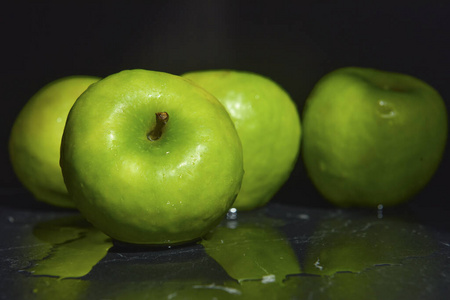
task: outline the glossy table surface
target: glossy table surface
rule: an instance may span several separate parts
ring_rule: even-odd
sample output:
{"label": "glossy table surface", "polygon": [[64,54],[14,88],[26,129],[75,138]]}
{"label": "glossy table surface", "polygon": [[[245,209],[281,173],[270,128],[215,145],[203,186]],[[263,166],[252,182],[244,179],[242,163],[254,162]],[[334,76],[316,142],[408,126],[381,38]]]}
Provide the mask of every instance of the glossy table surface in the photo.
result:
{"label": "glossy table surface", "polygon": [[436,208],[422,209],[412,206],[379,210],[354,210],[331,208],[306,208],[275,203],[251,212],[229,213],[226,219],[205,239],[188,245],[173,247],[155,247],[131,245],[115,242],[89,225],[77,212],[52,208],[35,202],[27,193],[19,191],[3,191],[0,209],[0,299],[446,299],[450,291],[450,224],[447,212]]}

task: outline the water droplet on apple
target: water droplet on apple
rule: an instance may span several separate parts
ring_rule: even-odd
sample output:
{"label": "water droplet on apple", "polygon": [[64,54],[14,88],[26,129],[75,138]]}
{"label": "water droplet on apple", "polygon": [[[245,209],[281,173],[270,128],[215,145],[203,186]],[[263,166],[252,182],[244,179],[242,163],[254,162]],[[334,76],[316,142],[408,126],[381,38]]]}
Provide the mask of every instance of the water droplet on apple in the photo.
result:
{"label": "water droplet on apple", "polygon": [[382,118],[392,118],[396,116],[396,112],[394,106],[390,103],[386,101],[382,100],[379,100],[378,102],[378,106],[377,110],[379,114]]}

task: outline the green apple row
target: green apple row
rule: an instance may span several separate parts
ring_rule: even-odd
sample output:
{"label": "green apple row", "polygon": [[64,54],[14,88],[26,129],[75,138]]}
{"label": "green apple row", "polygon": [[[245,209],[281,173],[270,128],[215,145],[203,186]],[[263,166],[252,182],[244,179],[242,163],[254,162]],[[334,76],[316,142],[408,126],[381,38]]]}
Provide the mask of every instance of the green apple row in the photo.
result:
{"label": "green apple row", "polygon": [[317,84],[306,101],[301,124],[296,106],[289,96],[278,84],[263,76],[248,72],[221,70],[191,72],[181,76],[146,70],[126,70],[104,78],[81,76],[66,77],[48,84],[32,97],[19,114],[12,129],[9,146],[12,165],[18,177],[37,199],[59,206],[77,208],[94,225],[116,239],[128,242],[149,244],[176,244],[201,237],[220,221],[229,208],[249,210],[265,205],[288,179],[299,155],[301,139],[304,164],[313,183],[326,199],[339,206],[361,206],[394,205],[407,200],[425,186],[437,168],[442,157],[447,136],[447,113],[442,98],[432,87],[418,79],[407,75],[362,68],[343,68],[326,75]]}
{"label": "green apple row", "polygon": [[[181,76],[146,70],[126,70],[102,79],[93,77],[71,77],[61,79],[46,86],[33,97],[19,115],[13,127],[10,142],[11,161],[20,180],[39,199],[56,205],[76,208],[95,226],[116,239],[127,242],[147,244],[175,244],[196,239],[207,232],[219,222],[232,206],[240,210],[251,210],[268,202],[289,176],[295,164],[300,146],[300,120],[294,103],[281,87],[265,77],[247,72],[227,71],[194,72]],[[199,86],[208,86],[208,91]]]}

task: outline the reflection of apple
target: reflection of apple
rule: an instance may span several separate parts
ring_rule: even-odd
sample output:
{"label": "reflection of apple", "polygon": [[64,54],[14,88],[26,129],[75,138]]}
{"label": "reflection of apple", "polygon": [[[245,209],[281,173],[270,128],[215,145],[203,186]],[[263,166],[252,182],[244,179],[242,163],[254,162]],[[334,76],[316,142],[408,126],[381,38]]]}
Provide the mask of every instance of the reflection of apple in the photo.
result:
{"label": "reflection of apple", "polygon": [[100,231],[85,221],[83,217],[78,215],[39,223],[34,227],[33,234],[42,241],[48,243],[52,247],[51,255],[33,263],[33,267],[27,270],[34,275],[55,276],[62,278],[68,278],[81,277],[89,273],[92,268],[107,254],[108,250],[112,245],[111,239]]}
{"label": "reflection of apple", "polygon": [[432,239],[421,225],[403,221],[399,219],[379,219],[372,217],[350,218],[343,214],[322,221],[311,238],[303,266],[305,273],[321,275],[332,275],[339,272],[360,272],[380,265],[399,264],[406,258],[430,255],[435,250],[436,246]]}
{"label": "reflection of apple", "polygon": [[62,141],[61,152],[61,165],[66,185],[77,207],[93,225],[119,241],[141,244],[175,244],[189,241],[199,238],[221,221],[238,194],[243,175],[242,150],[239,138],[232,122],[224,107],[210,94],[181,77],[165,73],[145,70],[127,70],[109,76],[88,88],[76,102],[69,114]]}
{"label": "reflection of apple", "polygon": [[295,164],[299,152],[301,131],[300,120],[295,104],[287,93],[277,84],[271,80],[260,75],[247,72],[228,70],[213,70],[209,71],[200,71],[184,74],[183,77],[188,78],[203,87],[212,94],[225,106],[235,125],[242,143],[244,158],[244,168],[245,172],[241,190],[233,206],[238,209],[249,210],[266,204],[287,180]]}
{"label": "reflection of apple", "polygon": [[299,276],[291,277],[286,285],[299,287],[296,294],[299,298],[326,299],[429,299],[436,299],[442,297],[442,289],[436,289],[436,279],[442,276],[439,265],[443,263],[439,256],[434,255],[439,247],[432,235],[420,224],[415,223],[409,219],[405,220],[399,217],[385,217],[379,220],[376,216],[350,215],[342,212],[321,221],[313,235],[309,239],[308,244],[302,266],[305,273],[317,276]]}
{"label": "reflection of apple", "polygon": [[286,238],[276,227],[281,224],[279,220],[268,218],[261,215],[253,215],[241,220],[230,220],[222,223],[208,234],[201,242],[204,249],[193,248],[175,250],[174,255],[168,255],[163,251],[148,255],[153,259],[139,260],[131,260],[127,257],[121,258],[122,264],[115,260],[116,265],[110,266],[108,270],[112,270],[123,277],[116,285],[106,281],[99,281],[91,287],[93,291],[108,291],[101,295],[105,298],[112,297],[116,299],[189,299],[195,300],[206,299],[291,299],[297,291],[297,286],[287,286],[283,283],[288,275],[301,273],[300,266],[296,255]]}
{"label": "reflection of apple", "polygon": [[21,294],[20,299],[86,299],[86,293],[91,281],[78,279],[89,273],[94,266],[105,256],[112,245],[111,239],[90,224],[79,214],[37,223],[33,229],[33,239],[24,243],[22,249],[24,256],[29,263],[22,271],[26,271],[30,276],[21,276],[15,280]]}
{"label": "reflection of apple", "polygon": [[19,290],[22,292],[21,297],[16,299],[33,299],[38,300],[59,299],[72,300],[87,299],[86,294],[92,281],[77,279],[69,279],[63,280],[56,278],[43,276],[35,277],[26,277]]}
{"label": "reflection of apple", "polygon": [[349,206],[362,206],[393,205],[407,200],[426,185],[439,165],[445,146],[447,135],[447,117],[446,108],[441,97],[432,87],[420,80],[407,75],[362,68],[349,67],[337,70],[323,77],[314,88],[306,102],[303,114],[303,159],[310,178],[323,196],[336,205]]}
{"label": "reflection of apple", "polygon": [[27,103],[18,115],[12,128],[9,144],[9,149],[12,166],[18,178],[22,183],[37,199],[53,205],[68,207],[74,207],[73,203],[68,196],[59,165],[60,145],[66,119],[70,109],[77,98],[91,84],[100,79],[96,77],[86,76],[70,76],[52,82],[40,89]]}
{"label": "reflection of apple", "polygon": [[285,238],[282,233],[272,226],[267,226],[258,221],[258,223],[247,223],[229,227],[225,226],[219,226],[201,243],[205,248],[206,253],[219,263],[227,272],[230,276],[240,282],[254,280],[265,283],[272,282],[282,283],[288,274],[298,274],[301,272],[299,263],[296,255],[289,243]]}

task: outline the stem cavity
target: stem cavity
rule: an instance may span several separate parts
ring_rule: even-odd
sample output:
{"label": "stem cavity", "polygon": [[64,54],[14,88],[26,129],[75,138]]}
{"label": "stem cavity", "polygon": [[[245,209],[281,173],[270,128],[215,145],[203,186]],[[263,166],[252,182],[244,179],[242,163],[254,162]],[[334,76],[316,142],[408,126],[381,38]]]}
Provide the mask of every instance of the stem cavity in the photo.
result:
{"label": "stem cavity", "polygon": [[152,130],[148,133],[147,138],[151,141],[155,141],[161,138],[163,131],[163,130],[169,119],[169,116],[167,112],[159,112],[155,114],[156,116],[156,123]]}

